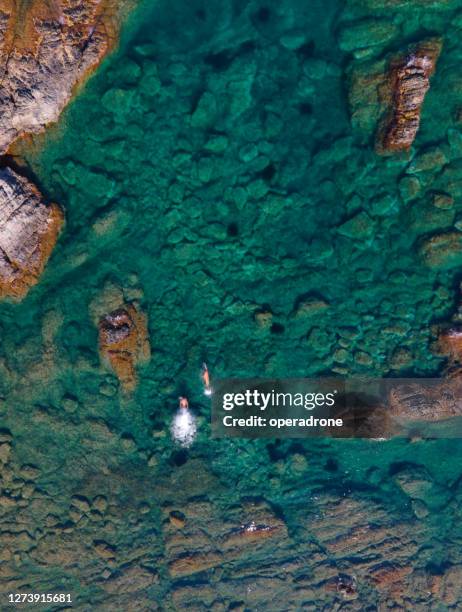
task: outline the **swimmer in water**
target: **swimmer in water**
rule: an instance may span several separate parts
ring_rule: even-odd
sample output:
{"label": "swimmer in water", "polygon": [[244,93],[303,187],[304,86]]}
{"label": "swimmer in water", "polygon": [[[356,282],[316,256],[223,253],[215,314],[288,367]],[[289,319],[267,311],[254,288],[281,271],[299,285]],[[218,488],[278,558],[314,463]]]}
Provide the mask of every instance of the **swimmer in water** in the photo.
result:
{"label": "swimmer in water", "polygon": [[202,367],[202,371],[201,376],[203,382],[204,388],[204,394],[208,396],[212,394],[212,389],[210,383],[210,377],[208,369],[206,363],[204,362]]}
{"label": "swimmer in water", "polygon": [[179,399],[179,408],[182,409],[189,409],[189,402],[187,398],[185,397],[180,396]]}
{"label": "swimmer in water", "polygon": [[179,407],[173,419],[171,427],[171,432],[172,438],[182,446],[187,448],[192,444],[196,436],[197,430],[196,419],[193,413],[189,409],[189,400],[185,397],[181,396],[179,399]]}

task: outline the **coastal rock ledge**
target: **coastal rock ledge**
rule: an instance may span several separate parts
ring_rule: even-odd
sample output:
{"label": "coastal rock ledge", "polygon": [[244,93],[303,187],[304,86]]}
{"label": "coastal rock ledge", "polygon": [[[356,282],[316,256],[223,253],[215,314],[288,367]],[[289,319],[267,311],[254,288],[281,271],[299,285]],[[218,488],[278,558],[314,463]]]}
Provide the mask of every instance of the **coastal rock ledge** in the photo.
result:
{"label": "coastal rock ledge", "polygon": [[63,213],[57,204],[46,205],[38,189],[25,178],[17,174],[9,168],[3,168],[0,173],[0,297],[22,298],[31,286],[37,282],[51,253],[63,223]]}
{"label": "coastal rock ledge", "polygon": [[[114,44],[122,11],[131,5],[131,0],[36,0],[32,1],[0,0],[0,155],[11,154],[13,144],[22,137],[43,131],[50,123],[57,121],[62,111],[75,92],[76,88],[100,62]],[[0,297],[23,298],[30,286],[36,283],[53,248],[63,221],[62,210],[56,205],[46,206],[39,191],[26,179],[7,168],[0,171]]]}
{"label": "coastal rock ledge", "polygon": [[50,123],[55,122],[73,94],[76,85],[84,80],[112,47],[116,36],[118,17],[127,0],[54,0],[50,1],[36,0],[27,4],[13,0],[0,0],[0,67],[2,76],[0,86],[0,153],[5,153],[13,142],[21,135],[40,132]]}

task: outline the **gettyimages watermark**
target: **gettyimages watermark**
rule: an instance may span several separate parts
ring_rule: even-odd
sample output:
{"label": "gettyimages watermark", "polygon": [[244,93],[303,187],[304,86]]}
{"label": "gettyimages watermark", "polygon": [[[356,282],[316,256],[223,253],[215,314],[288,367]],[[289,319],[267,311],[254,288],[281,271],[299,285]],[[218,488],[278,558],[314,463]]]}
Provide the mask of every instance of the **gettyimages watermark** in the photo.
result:
{"label": "gettyimages watermark", "polygon": [[306,410],[312,410],[321,406],[331,407],[335,405],[335,396],[337,393],[337,388],[333,392],[325,393],[291,393],[277,392],[273,389],[269,392],[264,392],[257,389],[248,389],[243,393],[225,393],[223,396],[223,410],[231,410],[237,406],[256,407],[263,411],[267,409],[270,404],[272,408],[276,406],[291,407],[303,406]]}
{"label": "gettyimages watermark", "polygon": [[317,437],[387,439],[394,437],[425,438],[462,438],[462,382],[451,379],[360,379],[317,378],[313,379],[230,379],[215,381],[212,399],[212,436],[217,437],[267,438],[310,438]]}

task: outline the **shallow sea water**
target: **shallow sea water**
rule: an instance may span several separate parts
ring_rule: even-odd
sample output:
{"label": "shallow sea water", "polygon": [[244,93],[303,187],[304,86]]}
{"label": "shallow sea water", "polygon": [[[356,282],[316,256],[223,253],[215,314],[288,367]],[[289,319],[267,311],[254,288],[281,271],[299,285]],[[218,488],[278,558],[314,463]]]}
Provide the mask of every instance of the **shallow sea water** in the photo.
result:
{"label": "shallow sea water", "polygon": [[[295,377],[320,375],[431,376],[440,374],[444,362],[432,350],[432,324],[450,318],[457,303],[459,269],[429,270],[419,254],[419,243],[427,234],[452,228],[462,206],[457,184],[462,172],[455,116],[462,105],[460,27],[462,16],[458,3],[401,2],[393,9],[384,4],[329,1],[144,2],[124,27],[119,49],[105,61],[64,114],[58,126],[30,147],[25,159],[47,198],[64,206],[67,223],[39,285],[19,304],[0,305],[0,393],[3,398],[3,425],[14,433],[15,451],[24,463],[41,463],[45,487],[59,505],[77,492],[88,495],[100,488],[111,491],[130,514],[144,501],[152,508],[142,524],[160,539],[152,548],[157,563],[165,563],[160,524],[162,507],[187,504],[188,494],[223,507],[250,496],[266,500],[285,520],[296,547],[307,541],[299,526],[307,504],[315,512],[317,496],[327,494],[339,499],[352,493],[365,504],[380,502],[396,520],[416,520],[412,499],[397,485],[395,475],[403,469],[424,470],[433,487],[424,502],[427,511],[412,528],[426,533],[415,565],[438,574],[448,564],[462,561],[454,545],[462,535],[450,502],[460,495],[462,444],[457,440],[368,442],[364,441],[219,441],[210,439],[208,399],[203,396],[199,372],[205,360],[213,377]],[[445,32],[443,51],[424,106],[422,125],[410,156],[381,157],[373,150],[378,106],[374,106],[361,127],[351,121],[348,99],[351,73],[424,37]],[[96,329],[90,313],[92,300],[111,286],[122,287],[128,299],[137,299],[148,317],[152,359],[139,369],[139,385],[133,397],[123,396],[113,375],[99,364]],[[346,22],[389,18],[397,32],[362,60],[339,48]],[[450,170],[424,173],[418,196],[404,199],[403,180],[411,158],[433,145],[445,149]],[[178,395],[186,395],[199,418],[197,442],[187,452],[174,446],[168,434]],[[454,209],[435,213],[429,199],[450,182],[456,184]],[[152,601],[175,592],[175,579],[163,572],[152,592]],[[90,577],[80,580],[77,570],[72,579],[83,596],[104,598]],[[89,441],[94,423],[104,422],[118,441]],[[362,212],[366,225],[354,235],[344,224]],[[284,609],[260,599],[248,609]],[[272,312],[269,325],[258,325],[259,312]],[[105,471],[120,478],[117,487],[104,479]],[[361,605],[376,605],[367,590]],[[187,476],[188,464],[204,486]]]}

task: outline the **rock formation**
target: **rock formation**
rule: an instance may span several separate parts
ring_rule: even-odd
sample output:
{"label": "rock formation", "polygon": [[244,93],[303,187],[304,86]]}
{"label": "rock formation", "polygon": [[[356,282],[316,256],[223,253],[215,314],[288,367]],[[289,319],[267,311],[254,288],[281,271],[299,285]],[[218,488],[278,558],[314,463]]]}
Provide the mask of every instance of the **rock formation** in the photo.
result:
{"label": "rock formation", "polygon": [[[224,512],[208,501],[192,500],[182,508],[185,513],[185,525],[178,529],[168,521],[164,522],[163,534],[169,573],[172,580],[171,596],[176,609],[183,609],[192,603],[219,600],[231,609],[256,609],[260,607],[273,610],[296,609],[337,610],[342,609],[361,610],[367,607],[366,601],[371,598],[379,611],[399,601],[401,606],[427,608],[445,587],[440,586],[436,595],[432,574],[421,569],[426,557],[422,546],[429,534],[412,514],[397,517],[390,507],[362,499],[359,495],[346,495],[343,499],[327,493],[321,493],[310,500],[297,518],[300,531],[299,541],[291,537],[284,522],[264,503],[252,508],[249,504],[240,503]],[[257,513],[257,520],[273,528],[266,539],[250,542],[238,527],[233,530],[234,514],[240,514],[245,521]],[[233,549],[225,545],[229,530],[236,534]],[[446,573],[441,576],[441,582],[448,585]],[[450,568],[457,580],[457,565]],[[453,601],[448,594],[443,601]],[[196,580],[186,579],[199,574]],[[163,512],[171,511],[168,505]]]}
{"label": "rock formation", "polygon": [[63,221],[62,211],[56,204],[46,205],[41,194],[34,185],[8,168],[0,171],[0,297],[21,298],[26,294],[30,286],[34,285],[42,272],[54,246]]}
{"label": "rock formation", "polygon": [[460,325],[461,309],[459,308],[449,324],[436,326],[437,340],[433,347],[434,353],[447,358],[447,365],[443,376],[440,380],[399,382],[395,385],[391,380],[388,396],[387,413],[392,421],[401,424],[417,422],[433,423],[458,417],[458,421],[454,421],[454,433],[460,432],[460,417],[462,417],[462,408],[460,400],[462,393],[462,329]]}
{"label": "rock formation", "polygon": [[415,138],[419,127],[421,110],[425,96],[430,86],[430,78],[435,69],[436,62],[441,50],[441,41],[437,39],[429,39],[412,48],[406,56],[392,63],[389,79],[389,84],[391,92],[390,108],[383,125],[379,131],[377,146],[378,152],[393,152],[409,149]]}
{"label": "rock formation", "polygon": [[[460,402],[462,391],[461,362],[454,363],[453,355],[449,375],[436,379],[399,379],[393,378],[383,379],[375,385],[371,380],[364,383],[359,379],[351,379],[347,387],[347,392],[342,401],[337,402],[329,416],[343,419],[343,427],[339,430],[331,429],[329,433],[332,437],[386,439],[398,436],[413,437],[427,438],[435,435],[436,429],[430,425],[458,418],[450,422],[450,437],[461,431],[462,406]],[[456,351],[461,347],[448,346],[447,333],[439,343],[444,345],[445,354]]]}
{"label": "rock formation", "polygon": [[[115,18],[125,0],[62,0],[23,2],[12,0],[0,0],[0,154],[5,154],[19,137],[41,131],[50,123],[56,121],[73,94],[75,88],[100,61],[109,49],[114,39],[116,23]],[[38,190],[28,181],[6,167],[0,174],[0,297],[23,297],[30,286],[36,283],[53,248],[63,220],[62,212],[56,205],[46,206]]]}
{"label": "rock formation", "polygon": [[438,233],[425,238],[422,242],[419,248],[420,255],[423,261],[429,268],[445,270],[455,268],[459,268],[462,262],[462,233],[455,231]]}
{"label": "rock formation", "polygon": [[46,125],[57,120],[64,107],[69,101],[75,88],[101,60],[114,41],[116,8],[125,3],[121,0],[67,0],[37,1],[26,3],[13,0],[0,0],[0,68],[1,72],[0,97],[0,152],[5,153],[12,142],[22,135],[41,131]]}
{"label": "rock formation", "polygon": [[462,363],[462,302],[460,298],[462,294],[462,282],[459,286],[459,292],[458,302],[455,311],[449,321],[434,326],[433,333],[438,337],[432,348],[436,354],[447,359],[447,363],[446,372],[452,375],[461,373]]}
{"label": "rock formation", "polygon": [[[181,530],[170,522],[165,528],[166,549],[170,575],[175,579],[187,576],[239,560],[251,551],[255,554],[272,548],[274,551],[283,546],[288,537],[287,527],[281,519],[276,516],[265,503],[245,503],[239,508],[242,518],[240,522],[236,523],[226,521],[221,524],[220,517],[215,515],[213,506],[205,501],[187,505],[187,519]],[[205,515],[210,520],[212,537],[208,536],[206,531],[199,526]]]}
{"label": "rock formation", "polygon": [[462,329],[460,325],[447,328],[442,330],[439,337],[439,348],[441,353],[447,357],[448,357],[450,364],[456,364],[458,368],[462,362]]}
{"label": "rock formation", "polygon": [[149,344],[147,338],[146,318],[131,303],[122,306],[103,317],[99,323],[99,339],[100,351],[104,360],[108,362],[121,382],[123,388],[127,391],[133,390],[137,380],[135,367],[138,362],[149,359]]}
{"label": "rock formation", "polygon": [[462,407],[459,403],[462,389],[462,381],[457,377],[442,380],[434,384],[428,384],[416,382],[398,385],[390,390],[389,397],[389,406],[391,418],[396,418],[401,422],[437,422],[455,417],[462,417]]}

